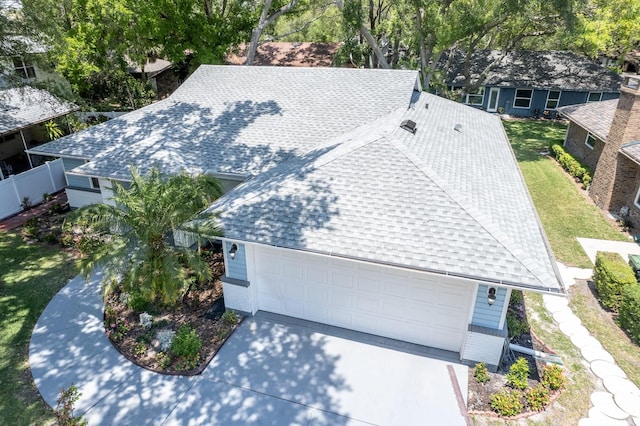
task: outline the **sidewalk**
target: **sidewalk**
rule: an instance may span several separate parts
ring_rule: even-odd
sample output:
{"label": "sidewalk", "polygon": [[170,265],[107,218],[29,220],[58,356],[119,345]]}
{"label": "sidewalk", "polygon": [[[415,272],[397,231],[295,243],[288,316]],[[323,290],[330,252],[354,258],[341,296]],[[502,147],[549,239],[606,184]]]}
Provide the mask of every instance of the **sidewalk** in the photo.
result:
{"label": "sidewalk", "polygon": [[[579,426],[626,426],[633,424],[640,426],[640,390],[634,383],[630,381],[611,355],[604,349],[599,341],[589,333],[568,305],[568,298],[551,295],[543,295],[544,307],[552,314],[554,320],[558,323],[560,331],[570,338],[571,342],[579,349],[583,357],[590,367],[591,372],[602,381],[605,391],[597,390],[590,395],[592,407],[589,411],[588,416],[580,420]],[[589,279],[593,273],[591,269],[572,268],[559,264],[560,271],[567,288],[575,284],[575,280],[582,280]],[[623,244],[636,244],[622,242],[619,248],[625,250],[629,247]],[[607,248],[616,251],[616,245],[611,245]]]}
{"label": "sidewalk", "polygon": [[16,228],[24,224],[29,218],[40,215],[49,209],[53,205],[57,203],[62,205],[68,202],[65,191],[61,191],[53,196],[51,200],[43,203],[31,209],[22,212],[1,221],[0,222],[0,231],[8,231]]}

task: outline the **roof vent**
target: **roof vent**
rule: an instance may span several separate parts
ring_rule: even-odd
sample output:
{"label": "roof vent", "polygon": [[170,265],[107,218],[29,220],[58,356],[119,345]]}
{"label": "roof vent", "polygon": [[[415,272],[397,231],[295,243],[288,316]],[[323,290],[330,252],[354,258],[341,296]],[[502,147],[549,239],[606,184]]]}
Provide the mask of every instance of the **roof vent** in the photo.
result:
{"label": "roof vent", "polygon": [[425,109],[429,109],[429,104],[427,103],[425,103]]}
{"label": "roof vent", "polygon": [[416,124],[414,121],[410,120],[404,120],[399,127],[413,134],[415,134],[416,130]]}
{"label": "roof vent", "polygon": [[462,125],[459,123],[458,123],[454,126],[454,130],[458,132],[462,132]]}

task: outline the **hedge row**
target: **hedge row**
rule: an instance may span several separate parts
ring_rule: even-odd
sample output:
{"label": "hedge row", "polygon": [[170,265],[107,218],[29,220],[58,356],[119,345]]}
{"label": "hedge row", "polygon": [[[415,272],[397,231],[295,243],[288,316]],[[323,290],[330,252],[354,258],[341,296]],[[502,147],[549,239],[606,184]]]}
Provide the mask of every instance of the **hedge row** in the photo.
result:
{"label": "hedge row", "polygon": [[621,328],[627,332],[632,340],[637,344],[640,344],[640,285],[633,285],[625,288],[623,292],[622,302],[620,307],[619,314],[617,321]]}
{"label": "hedge row", "polygon": [[551,148],[555,158],[564,169],[572,176],[582,183],[583,189],[587,189],[592,180],[592,175],[588,168],[584,166],[570,154],[566,152],[562,146],[558,144],[554,144]]}
{"label": "hedge row", "polygon": [[624,290],[628,287],[637,287],[638,285],[634,272],[631,268],[618,253],[602,252],[597,252],[594,273],[594,283],[599,295],[602,304],[613,312],[618,313],[622,304]]}

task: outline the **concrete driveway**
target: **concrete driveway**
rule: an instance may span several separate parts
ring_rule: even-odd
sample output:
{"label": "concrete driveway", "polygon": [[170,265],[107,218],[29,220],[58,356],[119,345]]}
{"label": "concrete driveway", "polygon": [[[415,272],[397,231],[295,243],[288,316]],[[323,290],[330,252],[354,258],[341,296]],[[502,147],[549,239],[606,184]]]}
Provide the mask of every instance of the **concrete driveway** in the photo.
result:
{"label": "concrete driveway", "polygon": [[172,413],[170,420],[177,422],[191,411],[202,413],[202,419],[214,419],[221,424],[241,424],[298,425],[419,425],[432,424],[465,425],[464,410],[458,402],[448,365],[455,374],[466,399],[467,385],[467,367],[431,356],[450,357],[451,353],[393,341],[351,331],[259,312],[257,316],[246,320],[223,347],[203,374],[203,378]]}
{"label": "concrete driveway", "polygon": [[[163,375],[137,367],[117,352],[106,337],[102,325],[102,304],[99,292],[99,276],[93,276],[87,284],[81,276],[73,280],[53,298],[39,319],[31,339],[29,361],[35,383],[47,404],[55,406],[59,390],[75,383],[82,395],[75,408],[92,425],[158,424],[181,425],[418,425],[431,424],[466,425],[465,408],[468,368],[457,363],[455,354],[314,323],[263,313],[244,321],[200,376],[190,377]],[[461,390],[456,397],[456,386]]]}

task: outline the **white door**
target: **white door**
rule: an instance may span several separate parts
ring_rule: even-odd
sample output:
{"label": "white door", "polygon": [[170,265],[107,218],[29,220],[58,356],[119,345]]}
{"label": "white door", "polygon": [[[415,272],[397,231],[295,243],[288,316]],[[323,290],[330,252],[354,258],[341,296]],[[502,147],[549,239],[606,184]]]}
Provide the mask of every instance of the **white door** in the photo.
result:
{"label": "white door", "polygon": [[256,285],[258,309],[429,346],[459,352],[465,334],[474,286],[448,277],[432,275],[382,266],[263,246],[256,246],[254,251],[255,275],[252,285]]}
{"label": "white door", "polygon": [[497,110],[498,103],[499,99],[499,94],[500,88],[496,87],[491,87],[489,93],[489,98],[487,107],[487,111],[490,112],[496,112]]}

